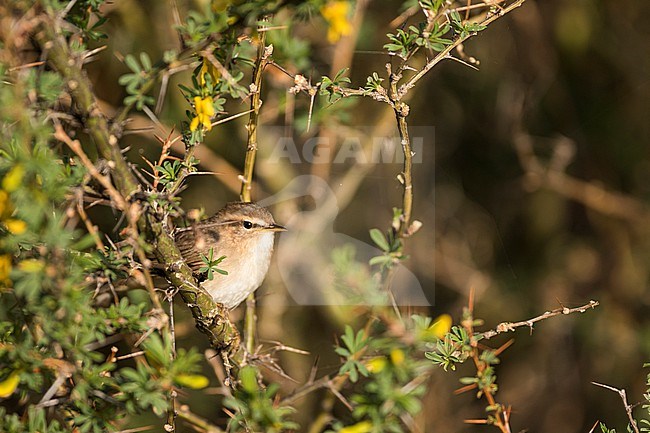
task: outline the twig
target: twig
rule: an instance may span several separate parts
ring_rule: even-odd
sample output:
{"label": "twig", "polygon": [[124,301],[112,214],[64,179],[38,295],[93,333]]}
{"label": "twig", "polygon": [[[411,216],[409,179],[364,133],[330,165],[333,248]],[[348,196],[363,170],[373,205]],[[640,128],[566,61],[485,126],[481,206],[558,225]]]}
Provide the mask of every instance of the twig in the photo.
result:
{"label": "twig", "polygon": [[197,431],[205,433],[225,433],[225,431],[214,425],[190,411],[189,407],[187,405],[183,405],[179,407],[177,416],[182,419],[188,423]]}
{"label": "twig", "polygon": [[153,424],[148,426],[144,426],[121,430],[114,433],[137,433],[150,430],[154,428]]}
{"label": "twig", "polygon": [[251,104],[249,120],[247,126],[248,135],[243,177],[240,194],[241,200],[247,202],[251,201],[251,188],[256,156],[258,147],[257,134],[257,130],[259,118],[259,113],[261,105],[261,91],[262,75],[272,53],[272,47],[265,47],[265,37],[266,33],[261,33],[258,48],[256,65],[253,73],[253,77],[251,85]]}
{"label": "twig", "polygon": [[110,128],[108,122],[99,109],[92,87],[87,77],[79,66],[70,62],[76,58],[70,51],[62,32],[58,32],[59,24],[58,18],[52,17],[44,22],[44,31],[39,34],[39,41],[42,46],[48,46],[48,58],[53,67],[61,73],[69,90],[85,121],[85,125],[98,148],[101,155],[106,159],[113,162],[115,175],[114,180],[118,190],[120,190],[123,196],[128,197],[138,190],[139,186],[121,152],[116,135],[110,132]]}
{"label": "twig", "polygon": [[251,109],[246,111],[235,114],[221,119],[219,119],[214,122],[211,123],[212,127],[225,123],[253,112],[254,110],[255,109]]}
{"label": "twig", "polygon": [[[167,421],[164,428],[167,433],[176,433],[176,425],[175,420],[177,415],[176,408],[176,403],[177,391],[172,384],[169,394],[169,406],[167,414]],[[172,364],[176,357],[176,344],[175,337],[174,314],[174,308],[173,301],[175,290],[173,289],[167,291],[167,300],[169,303],[169,334],[171,338],[172,349],[170,355]]]}
{"label": "twig", "polygon": [[[452,50],[472,37],[476,35],[476,33],[471,33],[463,37],[459,37],[433,58],[427,62],[425,66],[421,69],[404,84],[399,87],[398,96],[400,98],[413,88],[418,81],[422,78],[437,64],[443,60],[451,57],[450,54]],[[516,0],[516,1],[479,23],[482,25],[488,25],[503,16],[522,5],[527,0]]]}
{"label": "twig", "polygon": [[[347,383],[349,376],[348,372],[342,375],[338,375],[333,378],[328,375],[326,375],[318,379],[314,380],[315,374],[315,365],[308,382],[288,396],[281,400],[280,405],[287,405],[316,390],[323,388],[335,389],[340,390]],[[376,318],[371,315],[364,326],[364,338],[368,338],[370,334],[370,329]],[[358,359],[364,355],[366,351],[366,348],[364,348],[356,354],[356,358]]]}
{"label": "twig", "polygon": [[281,405],[289,405],[303,397],[308,394],[316,390],[327,387],[331,389],[331,385],[332,379],[328,374],[316,380],[312,380],[307,383],[292,393],[281,400]]}
{"label": "twig", "polygon": [[[487,382],[480,390],[483,397],[487,400],[488,404],[487,412],[492,412],[494,415],[491,421],[502,433],[511,433],[511,428],[509,422],[510,407],[506,407],[495,400],[494,393],[497,389],[492,386],[494,384]],[[477,372],[476,377],[482,377],[490,365],[481,359],[481,350],[477,345],[473,345],[471,349],[471,357]],[[474,288],[470,292],[468,310],[471,316],[462,322],[463,326],[472,340],[477,335],[474,330],[474,322],[472,318],[474,306]],[[481,420],[467,420],[464,422],[475,423]],[[488,423],[487,418],[484,422]],[[480,385],[477,382],[477,387]]]}
{"label": "twig", "polygon": [[627,400],[626,389],[620,389],[604,384],[596,382],[590,382],[594,385],[613,391],[618,393],[621,398],[625,408],[630,424],[632,428],[635,433],[640,433],[637,423],[633,416],[633,411],[634,405],[630,405]]}
{"label": "twig", "polygon": [[146,353],[143,351],[138,351],[125,355],[119,356],[115,358],[115,361],[119,361],[136,357],[144,355]]}
{"label": "twig", "polygon": [[96,179],[104,188],[118,208],[123,211],[127,210],[128,206],[124,198],[116,189],[113,185],[109,177],[101,174],[83,150],[79,141],[77,140],[72,140],[64,130],[60,124],[55,124],[55,130],[54,137],[58,140],[64,143],[77,155],[92,177]]}
{"label": "twig", "polygon": [[[234,78],[227,69],[227,68],[223,66],[209,49],[206,49],[200,54],[205,58],[218,70],[221,75],[228,83],[233,89],[237,89],[240,93],[243,98],[247,93],[244,87],[241,86]],[[261,37],[263,37],[265,33],[261,33]]]}
{"label": "twig", "polygon": [[[272,46],[265,47],[266,36],[266,32],[259,32],[264,27],[259,25],[258,30],[259,37],[257,53],[257,58],[250,88],[252,94],[249,120],[247,126],[248,137],[240,195],[242,201],[247,202],[251,202],[251,193],[252,181],[258,145],[257,132],[261,102],[261,88],[263,72],[267,64],[272,53]],[[255,299],[255,294],[251,293],[247,298],[246,303],[246,310],[244,324],[244,330],[245,346],[248,353],[252,353],[254,349],[254,340],[256,324]]]}
{"label": "twig", "polygon": [[61,386],[70,375],[60,372],[57,376],[55,380],[43,396],[39,402],[37,406],[45,406],[50,400],[57,392]]}
{"label": "twig", "polygon": [[536,317],[524,321],[514,322],[503,322],[497,325],[495,329],[484,332],[476,333],[475,335],[480,336],[485,340],[489,339],[502,333],[514,331],[517,328],[526,326],[532,330],[535,323],[560,315],[567,315],[575,313],[583,313],[590,309],[593,309],[599,305],[598,301],[591,300],[589,303],[582,306],[573,308],[563,307],[548,311]]}
{"label": "twig", "polygon": [[8,72],[14,72],[18,70],[25,69],[42,65],[46,62],[42,61],[36,61],[13,67],[8,69]]}
{"label": "twig", "polygon": [[100,236],[96,225],[95,225],[90,221],[83,205],[83,189],[78,189],[75,194],[77,197],[76,209],[77,213],[84,224],[88,232],[93,238],[96,244],[96,248],[100,251],[104,250],[105,246]]}

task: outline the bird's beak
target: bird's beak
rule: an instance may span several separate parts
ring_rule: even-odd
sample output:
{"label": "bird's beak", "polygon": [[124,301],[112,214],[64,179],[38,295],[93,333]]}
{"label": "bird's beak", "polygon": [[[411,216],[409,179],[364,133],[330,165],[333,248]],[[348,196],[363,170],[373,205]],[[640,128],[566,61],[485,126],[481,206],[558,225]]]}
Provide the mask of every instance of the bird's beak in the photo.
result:
{"label": "bird's beak", "polygon": [[273,224],[269,226],[264,229],[268,231],[278,232],[287,231],[287,229],[283,226],[277,224]]}

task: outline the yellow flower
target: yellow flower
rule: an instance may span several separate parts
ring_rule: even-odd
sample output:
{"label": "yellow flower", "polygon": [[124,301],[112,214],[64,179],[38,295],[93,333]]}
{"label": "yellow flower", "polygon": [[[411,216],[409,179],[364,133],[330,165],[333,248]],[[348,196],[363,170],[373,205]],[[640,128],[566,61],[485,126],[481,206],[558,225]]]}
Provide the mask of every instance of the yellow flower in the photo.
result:
{"label": "yellow flower", "polygon": [[195,110],[197,114],[192,120],[190,124],[190,131],[195,131],[200,124],[208,131],[212,129],[211,121],[211,117],[215,115],[212,97],[202,98],[198,96],[194,98]]}
{"label": "yellow flower", "polygon": [[433,323],[425,332],[425,336],[434,337],[438,339],[443,339],[444,335],[448,333],[451,327],[452,323],[452,317],[448,314],[442,314],[435,319]]}
{"label": "yellow flower", "polygon": [[27,228],[27,224],[23,221],[18,219],[7,219],[4,223],[6,227],[9,232],[15,235],[19,235],[25,232]]}
{"label": "yellow flower", "polygon": [[203,88],[206,84],[206,80],[205,76],[208,75],[211,77],[211,81],[213,85],[218,81],[221,75],[218,69],[214,66],[215,65],[203,56],[201,67],[198,74],[199,82]]}
{"label": "yellow flower", "polygon": [[353,425],[344,427],[338,431],[340,433],[368,433],[372,431],[372,422],[368,421],[363,421]]}
{"label": "yellow flower", "polygon": [[3,254],[5,255],[0,255],[0,284],[9,282],[9,276],[11,271],[12,265],[11,261],[12,259],[11,255],[7,254]]}
{"label": "yellow flower", "polygon": [[346,1],[334,0],[329,2],[321,8],[321,14],[328,24],[328,31],[327,38],[330,43],[335,43],[343,36],[349,35],[353,29],[348,17],[350,10],[350,3]]}
{"label": "yellow flower", "polygon": [[206,376],[195,374],[177,374],[174,379],[177,384],[193,389],[203,389],[209,385],[209,380]]}
{"label": "yellow flower", "polygon": [[12,395],[17,388],[20,382],[20,376],[19,371],[13,371],[4,381],[0,382],[0,398],[6,398]]}
{"label": "yellow flower", "polygon": [[405,359],[405,355],[403,351],[399,349],[392,349],[390,353],[391,362],[396,366],[402,365]]}
{"label": "yellow flower", "polygon": [[18,269],[24,272],[31,273],[36,273],[41,271],[44,267],[44,263],[37,259],[25,259],[18,263]]}
{"label": "yellow flower", "polygon": [[5,175],[2,181],[2,188],[8,192],[12,192],[16,190],[20,185],[24,176],[25,171],[23,166],[21,164],[17,164]]}
{"label": "yellow flower", "polygon": [[382,371],[386,366],[387,365],[387,361],[385,357],[381,356],[370,359],[366,364],[366,367],[370,373],[378,373]]}

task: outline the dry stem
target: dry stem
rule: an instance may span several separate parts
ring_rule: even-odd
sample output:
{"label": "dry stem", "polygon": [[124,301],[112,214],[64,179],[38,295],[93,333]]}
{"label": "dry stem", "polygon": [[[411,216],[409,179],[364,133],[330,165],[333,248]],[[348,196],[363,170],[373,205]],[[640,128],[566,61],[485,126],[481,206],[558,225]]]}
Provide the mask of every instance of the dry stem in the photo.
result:
{"label": "dry stem", "polygon": [[574,313],[583,313],[590,309],[593,309],[599,305],[598,301],[591,300],[588,304],[573,308],[563,307],[548,311],[536,317],[524,321],[514,322],[503,322],[497,325],[495,329],[475,334],[475,335],[479,335],[486,340],[502,333],[514,331],[517,328],[526,326],[530,328],[532,333],[533,325],[537,322],[561,315],[568,315]]}
{"label": "dry stem", "polygon": [[[251,197],[252,181],[258,145],[257,132],[259,120],[259,113],[261,105],[261,88],[263,72],[269,61],[272,50],[271,46],[265,47],[266,33],[263,27],[259,27],[258,30],[259,37],[256,63],[250,88],[252,94],[249,120],[247,126],[248,135],[247,142],[247,146],[240,195],[242,201],[247,202],[251,202]],[[245,327],[244,335],[245,341],[245,346],[248,353],[252,353],[254,349],[254,340],[256,324],[255,298],[255,294],[251,293],[246,300]]]}
{"label": "dry stem", "polygon": [[592,384],[618,393],[621,398],[630,423],[630,425],[635,433],[640,433],[637,423],[633,416],[633,409],[634,405],[630,405],[627,400],[626,389],[620,389],[607,385],[596,382],[591,382]]}

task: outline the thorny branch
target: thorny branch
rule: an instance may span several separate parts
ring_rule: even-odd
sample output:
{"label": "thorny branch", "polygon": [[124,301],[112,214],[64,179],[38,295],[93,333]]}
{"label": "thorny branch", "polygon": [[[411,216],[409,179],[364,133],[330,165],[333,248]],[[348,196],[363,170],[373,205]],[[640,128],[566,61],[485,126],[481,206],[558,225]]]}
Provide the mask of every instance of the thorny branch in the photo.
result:
{"label": "thorny branch", "polygon": [[625,389],[619,389],[608,385],[595,382],[590,382],[594,385],[613,391],[618,393],[622,401],[630,423],[630,425],[635,433],[640,433],[637,423],[633,416],[633,411],[634,405],[629,404],[627,400],[627,395]]}
{"label": "thorny branch", "polygon": [[497,325],[495,329],[474,334],[486,340],[502,333],[514,331],[517,328],[526,326],[532,330],[535,323],[560,315],[567,315],[575,313],[583,313],[590,309],[594,309],[599,305],[598,301],[591,300],[588,304],[573,308],[563,307],[552,310],[530,319],[517,322],[503,322]]}
{"label": "thorny branch", "polygon": [[[258,146],[257,132],[259,120],[259,114],[262,102],[261,99],[261,89],[263,73],[265,68],[269,62],[274,47],[265,45],[266,37],[266,29],[259,26],[258,31],[259,37],[257,55],[252,81],[250,88],[251,94],[251,104],[249,120],[247,126],[248,134],[243,176],[241,178],[241,189],[240,196],[242,201],[247,202],[251,201],[251,193],[253,176]],[[252,353],[254,349],[254,340],[256,324],[255,298],[255,294],[251,292],[246,301],[246,309],[244,325],[245,331],[245,346],[248,353]]]}

